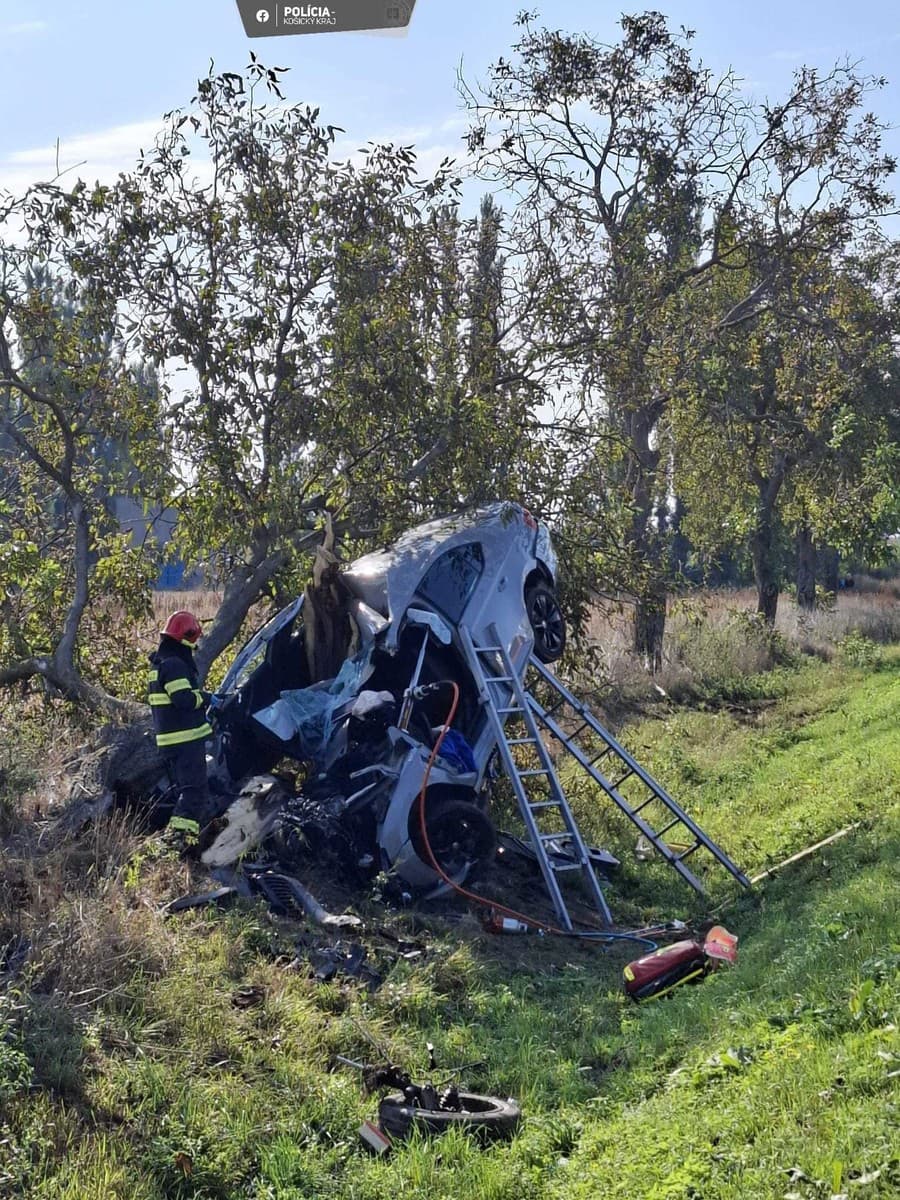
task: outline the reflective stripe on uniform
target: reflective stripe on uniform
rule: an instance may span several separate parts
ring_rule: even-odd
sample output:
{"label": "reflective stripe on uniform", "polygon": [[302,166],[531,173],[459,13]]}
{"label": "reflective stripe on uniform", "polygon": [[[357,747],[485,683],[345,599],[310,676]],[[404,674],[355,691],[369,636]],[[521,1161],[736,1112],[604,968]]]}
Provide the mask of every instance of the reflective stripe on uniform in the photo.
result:
{"label": "reflective stripe on uniform", "polygon": [[169,696],[162,693],[149,693],[148,701],[151,706],[172,705],[172,702]]}
{"label": "reflective stripe on uniform", "polygon": [[213,731],[211,727],[207,722],[196,728],[175,731],[170,733],[156,733],[156,744],[161,747],[182,744],[211,736]]}
{"label": "reflective stripe on uniform", "polygon": [[152,683],[157,681],[159,674],[158,669],[153,669],[148,672],[148,680]]}
{"label": "reflective stripe on uniform", "polygon": [[191,682],[186,678],[179,678],[165,684],[165,690],[170,696],[177,692],[187,689],[191,690]]}

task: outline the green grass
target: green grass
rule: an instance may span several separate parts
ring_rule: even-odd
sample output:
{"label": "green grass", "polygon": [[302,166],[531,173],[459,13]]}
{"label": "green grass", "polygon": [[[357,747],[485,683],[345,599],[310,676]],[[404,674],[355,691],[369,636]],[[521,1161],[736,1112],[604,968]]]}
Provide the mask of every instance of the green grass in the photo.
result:
{"label": "green grass", "polygon": [[[386,979],[373,995],[352,983],[319,985],[290,964],[301,930],[248,906],[224,913],[198,912],[165,921],[154,908],[162,888],[181,884],[150,856],[139,856],[114,879],[98,870],[84,897],[69,895],[53,913],[58,936],[19,987],[0,1003],[0,1195],[73,1200],[210,1197],[432,1200],[627,1197],[631,1200],[757,1200],[845,1196],[869,1200],[900,1195],[898,1127],[900,937],[897,868],[900,845],[900,652],[888,649],[876,671],[823,663],[764,676],[757,693],[768,701],[738,709],[678,710],[628,729],[627,743],[751,873],[856,820],[855,832],[766,882],[753,897],[738,897],[714,872],[708,876],[724,922],[740,936],[739,964],[665,1000],[636,1007],[620,991],[621,968],[633,952],[533,938],[489,940],[469,917],[455,925],[425,917],[390,918],[429,947],[421,959],[396,958],[387,940],[369,935],[370,952]],[[475,1089],[518,1097],[527,1119],[512,1143],[483,1150],[458,1134],[402,1146],[384,1161],[367,1156],[355,1130],[377,1107],[353,1071],[334,1066],[334,1055],[377,1059],[380,1047],[421,1076],[428,1040],[446,1067],[484,1060],[466,1079]],[[585,785],[575,797],[583,821],[622,850],[623,869],[610,897],[621,920],[696,914],[691,893],[654,863],[639,864],[629,852],[634,842]],[[253,984],[263,990],[261,1003],[242,1009],[231,1002],[237,989]],[[83,994],[95,978],[103,991]]]}

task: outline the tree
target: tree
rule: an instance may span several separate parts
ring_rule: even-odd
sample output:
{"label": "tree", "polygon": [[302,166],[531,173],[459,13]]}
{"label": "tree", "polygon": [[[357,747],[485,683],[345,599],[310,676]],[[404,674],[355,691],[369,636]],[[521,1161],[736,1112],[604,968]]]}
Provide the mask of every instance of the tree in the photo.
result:
{"label": "tree", "polygon": [[829,543],[848,553],[865,548],[874,553],[896,514],[897,444],[891,441],[888,423],[891,398],[883,382],[891,361],[891,319],[880,295],[871,287],[875,260],[850,257],[842,262],[820,255],[796,256],[764,312],[742,327],[723,331],[698,370],[697,382],[672,403],[677,442],[687,448],[679,460],[678,490],[688,503],[687,525],[694,542],[708,553],[743,541],[751,554],[761,616],[774,623],[780,586],[779,541],[782,530],[798,551],[798,600],[804,608],[815,604],[815,542]]}
{"label": "tree", "polygon": [[[114,300],[80,272],[62,239],[46,238],[55,221],[56,192],[51,189],[32,192],[21,205],[7,207],[7,220],[23,219],[22,240],[0,247],[0,477],[5,483],[0,511],[0,579],[0,686],[37,677],[68,699],[120,715],[129,707],[107,690],[113,674],[100,649],[99,633],[109,604],[134,615],[146,602],[149,562],[109,522],[108,500],[111,493],[132,494],[137,485],[141,442],[155,435],[152,409],[144,403],[141,385],[125,354]],[[136,448],[135,457],[111,459],[104,448],[129,437]],[[141,472],[140,494],[152,495],[154,474]],[[85,644],[84,621],[93,625],[93,644]]]}
{"label": "tree", "polygon": [[[623,17],[621,41],[607,46],[590,37],[534,28],[531,13],[519,18],[525,29],[510,59],[499,60],[480,94],[462,84],[471,115],[469,142],[481,177],[501,184],[518,198],[512,230],[520,252],[510,269],[520,281],[529,319],[523,331],[534,359],[565,364],[578,375],[586,413],[594,424],[606,427],[624,453],[602,482],[623,494],[611,507],[624,515],[621,539],[634,564],[634,646],[652,666],[659,662],[665,614],[667,567],[665,528],[668,462],[663,445],[669,397],[715,330],[734,328],[764,309],[791,257],[812,245],[823,248],[861,219],[883,211],[889,202],[882,183],[894,165],[880,150],[880,124],[860,110],[870,82],[844,64],[823,77],[808,68],[797,73],[790,94],[778,105],[750,103],[733,74],[717,79],[690,55],[691,31],[672,32],[659,12]],[[708,290],[721,272],[738,272],[747,286],[700,329],[690,319],[695,294]]]}
{"label": "tree", "polygon": [[[169,372],[169,393],[164,405],[180,479],[171,501],[180,514],[176,537],[183,554],[205,564],[224,584],[224,601],[198,655],[204,671],[235,636],[251,604],[320,539],[321,511],[327,508],[352,522],[376,492],[380,470],[374,453],[381,442],[399,445],[413,404],[415,336],[400,337],[412,320],[402,284],[410,272],[410,234],[424,205],[443,188],[446,170],[427,183],[416,179],[414,154],[406,147],[369,147],[360,166],[334,160],[335,127],[321,124],[317,109],[265,102],[280,99],[279,72],[265,68],[253,58],[246,75],[209,73],[187,110],[169,114],[153,149],[108,193],[96,215],[80,212],[91,228],[85,254],[99,278],[126,295],[134,331],[146,356]],[[350,277],[382,307],[368,327],[348,294]],[[178,389],[171,380],[176,367],[183,368]],[[360,386],[373,362],[376,367],[368,385]],[[386,381],[375,402],[371,385]],[[356,383],[347,385],[349,360]]]}

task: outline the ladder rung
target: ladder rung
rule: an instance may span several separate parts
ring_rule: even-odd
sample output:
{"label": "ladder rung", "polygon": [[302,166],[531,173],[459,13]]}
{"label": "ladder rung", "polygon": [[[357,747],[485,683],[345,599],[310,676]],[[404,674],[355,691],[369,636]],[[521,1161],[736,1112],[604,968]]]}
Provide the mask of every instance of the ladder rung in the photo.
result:
{"label": "ladder rung", "polygon": [[499,646],[488,646],[474,647],[476,654],[481,655],[491,653],[502,653],[503,647]]}
{"label": "ladder rung", "polygon": [[633,769],[629,768],[619,779],[614,782],[611,786],[616,789],[627,779],[636,773]]}
{"label": "ladder rung", "polygon": [[631,815],[633,816],[641,812],[646,807],[659,798],[655,793],[651,793],[647,799],[643,801],[635,808],[631,809]]}
{"label": "ladder rung", "polygon": [[537,740],[531,737],[525,737],[527,738],[507,739],[506,745],[511,746],[529,744],[535,744]]}
{"label": "ladder rung", "polygon": [[681,817],[676,817],[661,829],[655,833],[655,838],[661,838],[668,830],[681,823]]}
{"label": "ladder rung", "polygon": [[528,807],[532,811],[554,807],[559,807],[559,802],[555,800],[550,801],[537,801],[529,803]]}
{"label": "ladder rung", "polygon": [[550,773],[547,769],[543,768],[537,769],[530,769],[516,772],[520,778],[528,777],[530,776],[549,775]]}
{"label": "ladder rung", "polygon": [[575,870],[581,870],[585,864],[572,861],[567,861],[569,862],[550,863],[551,869],[556,873]]}
{"label": "ladder rung", "polygon": [[571,840],[572,836],[568,831],[557,833],[542,833],[538,835],[540,840],[544,842],[567,840]]}
{"label": "ladder rung", "polygon": [[681,862],[684,860],[697,850],[703,844],[699,840],[686,850],[676,856],[676,861]]}
{"label": "ladder rung", "polygon": [[612,747],[608,746],[591,760],[588,766],[593,767],[605,757],[611,753]]}
{"label": "ladder rung", "polygon": [[497,714],[523,713],[522,707],[514,706],[512,707],[501,707],[494,709]]}
{"label": "ladder rung", "polygon": [[507,684],[513,681],[513,676],[484,676],[486,682],[490,683]]}

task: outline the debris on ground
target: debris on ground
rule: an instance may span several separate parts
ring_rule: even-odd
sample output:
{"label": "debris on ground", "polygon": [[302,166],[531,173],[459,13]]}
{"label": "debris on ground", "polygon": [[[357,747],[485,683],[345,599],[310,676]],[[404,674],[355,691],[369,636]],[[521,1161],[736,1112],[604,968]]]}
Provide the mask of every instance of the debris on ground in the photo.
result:
{"label": "debris on ground", "polygon": [[367,1120],[362,1123],[358,1132],[360,1137],[365,1144],[377,1154],[382,1155],[388,1152],[392,1146],[392,1140],[371,1121]]}
{"label": "debris on ground", "polygon": [[246,1009],[260,1004],[264,1001],[266,994],[265,988],[257,985],[247,985],[237,989],[232,995],[231,1000],[233,1006],[240,1009]]}
{"label": "debris on ground", "polygon": [[[468,1068],[459,1068],[449,1074],[451,1078],[437,1086],[431,1082],[416,1084],[404,1069],[392,1063],[375,1066],[338,1056],[338,1062],[362,1070],[366,1091],[373,1092],[393,1087],[401,1090],[385,1096],[380,1101],[377,1127],[366,1121],[359,1131],[364,1141],[378,1153],[386,1153],[393,1141],[404,1139],[414,1133],[440,1134],[451,1128],[463,1129],[485,1143],[511,1138],[521,1121],[521,1111],[516,1100],[475,1093],[460,1087],[451,1080],[463,1070],[484,1064],[470,1064]],[[433,1048],[429,1042],[429,1069],[436,1069]]]}
{"label": "debris on ground", "polygon": [[190,909],[212,905],[221,906],[235,898],[239,894],[234,886],[224,886],[217,889],[188,895],[175,899],[165,906],[163,910],[166,915],[176,913]]}
{"label": "debris on ground", "polygon": [[265,896],[274,910],[288,916],[299,915],[308,917],[320,925],[327,927],[358,927],[363,924],[360,918],[351,914],[333,914],[327,911],[305,887],[295,878],[286,874],[267,869],[249,876],[252,886]]}
{"label": "debris on ground", "polygon": [[357,979],[364,983],[370,992],[374,992],[381,986],[382,976],[367,963],[368,952],[364,946],[356,943],[346,944],[339,941],[330,946],[320,946],[312,948],[308,953],[308,960],[314,971],[314,978],[319,982],[329,982],[338,977]]}
{"label": "debris on ground", "polygon": [[462,1091],[451,1085],[438,1094],[430,1084],[419,1090],[419,1098],[409,1099],[406,1094],[392,1094],[383,1098],[379,1105],[379,1125],[393,1140],[402,1140],[415,1132],[439,1134],[453,1128],[460,1128],[486,1142],[510,1139],[520,1123],[521,1111],[515,1100]]}
{"label": "debris on ground", "polygon": [[225,814],[214,822],[205,839],[207,843],[200,856],[202,863],[208,867],[220,867],[235,863],[263,840],[275,826],[279,813],[287,798],[278,779],[271,775],[260,775],[249,780],[229,805]]}
{"label": "debris on ground", "polygon": [[736,963],[738,938],[722,926],[715,925],[709,929],[703,942],[694,938],[680,940],[633,961],[624,968],[624,984],[626,993],[637,1002],[666,995],[681,984],[697,982],[723,962]]}

